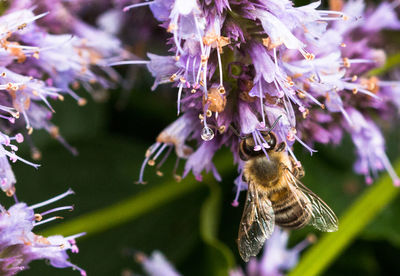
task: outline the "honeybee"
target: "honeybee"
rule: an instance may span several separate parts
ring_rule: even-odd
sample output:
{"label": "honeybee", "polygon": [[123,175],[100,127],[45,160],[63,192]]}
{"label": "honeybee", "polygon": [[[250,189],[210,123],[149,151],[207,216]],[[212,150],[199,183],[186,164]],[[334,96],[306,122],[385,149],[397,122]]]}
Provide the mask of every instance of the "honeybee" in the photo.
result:
{"label": "honeybee", "polygon": [[243,179],[248,185],[247,196],[239,228],[238,239],[238,249],[243,260],[247,262],[251,256],[256,256],[272,233],[275,225],[288,229],[299,229],[309,224],[321,231],[328,232],[338,231],[338,218],[325,202],[300,182],[300,178],[304,176],[304,171],[302,167],[297,165],[293,158],[286,152],[286,142],[278,143],[276,134],[270,130],[261,133],[268,144],[268,158],[262,150],[254,151],[255,143],[253,137],[242,137],[239,147],[240,158],[245,162],[243,172]]}

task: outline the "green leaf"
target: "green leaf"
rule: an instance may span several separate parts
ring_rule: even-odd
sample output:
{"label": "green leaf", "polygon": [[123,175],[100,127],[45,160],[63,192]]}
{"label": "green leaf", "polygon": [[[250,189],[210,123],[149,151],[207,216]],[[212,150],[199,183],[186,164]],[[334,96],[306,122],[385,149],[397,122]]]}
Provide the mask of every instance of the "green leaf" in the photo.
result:
{"label": "green leaf", "polygon": [[214,181],[209,182],[210,195],[204,203],[202,207],[200,219],[200,232],[202,238],[207,245],[207,252],[206,256],[208,265],[206,275],[228,275],[230,269],[232,269],[234,265],[234,258],[233,254],[228,247],[217,238],[218,234],[218,229],[220,218],[220,212],[222,196],[220,186]]}
{"label": "green leaf", "polygon": [[[394,187],[391,179],[387,174],[376,183],[372,187],[368,188],[344,214],[339,220],[339,231],[332,233],[325,233],[317,243],[308,251],[305,254],[298,265],[289,275],[292,276],[305,275],[310,276],[322,274],[327,267],[339,256],[341,252],[347,248],[353,240],[357,237],[367,224],[373,220],[381,210],[383,210],[390,202],[394,200],[396,196],[399,192],[399,188]],[[400,162],[397,162],[395,167],[397,172],[400,172]]]}

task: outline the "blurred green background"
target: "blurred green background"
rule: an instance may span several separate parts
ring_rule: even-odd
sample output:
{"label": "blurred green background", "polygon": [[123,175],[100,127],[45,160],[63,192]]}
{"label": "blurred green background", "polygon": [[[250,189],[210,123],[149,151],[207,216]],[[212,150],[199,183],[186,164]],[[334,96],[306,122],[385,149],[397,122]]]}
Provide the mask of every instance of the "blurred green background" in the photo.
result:
{"label": "blurred green background", "polygon": [[[64,220],[49,223],[35,228],[36,232],[44,232],[53,226],[62,229],[66,224],[81,229],[91,228],[90,223],[95,223],[94,230],[78,240],[80,254],[70,254],[72,262],[85,269],[89,275],[120,275],[125,270],[141,273],[141,268],[133,259],[134,252],[141,251],[148,254],[157,249],[163,252],[183,275],[215,275],[222,272],[227,265],[244,265],[238,255],[235,242],[243,205],[235,208],[230,205],[234,197],[233,182],[237,175],[235,166],[226,148],[215,157],[217,168],[222,172],[223,182],[217,183],[209,176],[204,183],[195,183],[192,177],[175,185],[171,172],[175,159],[173,154],[163,167],[164,177],[156,176],[154,168],[148,167],[145,174],[148,185],[135,185],[146,149],[151,145],[160,131],[176,118],[176,90],[165,86],[154,92],[150,91],[152,79],[146,70],[140,68],[135,72],[135,88],[127,94],[118,90],[108,92],[108,101],[94,102],[83,90],[80,95],[86,95],[89,100],[86,106],[80,107],[70,98],[54,103],[55,110],[54,121],[60,128],[62,134],[70,144],[78,149],[79,155],[73,156],[57,142],[53,140],[43,131],[35,131],[31,137],[42,152],[41,168],[36,170],[20,162],[13,166],[17,179],[17,193],[20,200],[32,204],[45,200],[71,188],[77,193],[59,202],[55,206],[71,204],[75,206],[75,211],[62,213]],[[398,260],[400,253],[400,199],[396,199],[369,224],[349,247],[329,266],[323,275],[400,275]],[[355,154],[350,140],[348,136],[340,147],[317,147],[318,152],[313,157],[296,147],[297,155],[305,167],[306,175],[303,182],[328,203],[339,216],[367,189],[362,177],[357,176],[352,170]],[[111,224],[114,218],[106,215],[88,223],[78,219],[79,225],[67,224],[84,215],[93,213],[100,209],[107,208],[127,199],[131,202],[143,197],[148,207],[117,225]],[[56,269],[41,261],[31,263],[31,268],[19,275],[80,275],[70,269]],[[398,125],[382,125],[388,139],[388,156],[394,162],[400,155]],[[291,233],[290,245],[294,245],[315,229],[308,228]],[[161,55],[161,45],[155,43],[146,48]],[[7,207],[13,202],[1,193],[0,200]],[[159,197],[164,186],[172,191],[170,196]],[[29,159],[28,148],[20,148],[20,156]],[[148,191],[153,197],[144,197]],[[99,219],[101,227],[95,229]],[[243,203],[244,193],[240,196]],[[129,70],[123,67],[122,72]]]}

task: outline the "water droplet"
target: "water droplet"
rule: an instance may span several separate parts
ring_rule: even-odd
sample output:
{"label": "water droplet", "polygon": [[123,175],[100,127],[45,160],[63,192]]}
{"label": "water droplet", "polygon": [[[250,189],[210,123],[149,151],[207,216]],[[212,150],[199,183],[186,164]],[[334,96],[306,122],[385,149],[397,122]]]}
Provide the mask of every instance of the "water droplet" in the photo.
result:
{"label": "water droplet", "polygon": [[201,134],[201,138],[205,141],[209,141],[213,139],[214,135],[214,133],[212,129],[208,127],[204,127],[202,130]]}

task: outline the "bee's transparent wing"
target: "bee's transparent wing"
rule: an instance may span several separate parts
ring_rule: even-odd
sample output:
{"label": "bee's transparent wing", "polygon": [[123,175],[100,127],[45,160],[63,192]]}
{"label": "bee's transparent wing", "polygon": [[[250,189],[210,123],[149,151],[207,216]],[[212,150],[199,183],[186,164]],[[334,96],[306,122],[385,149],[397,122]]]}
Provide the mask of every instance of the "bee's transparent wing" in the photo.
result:
{"label": "bee's transparent wing", "polygon": [[296,190],[294,193],[297,194],[296,191],[299,192],[307,198],[311,204],[311,208],[308,206],[304,206],[304,208],[310,211],[312,216],[310,224],[319,230],[325,232],[333,232],[338,230],[338,220],[335,214],[325,202],[309,189],[297,178],[293,174],[289,169],[285,169],[285,177],[289,187]]}
{"label": "bee's transparent wing", "polygon": [[265,240],[269,238],[274,228],[274,215],[271,203],[267,197],[267,194],[259,190],[257,190],[254,183],[248,183],[247,199],[246,200],[242,217],[239,228],[238,243],[239,252],[243,260],[247,262],[251,256],[256,256],[264,245]]}

